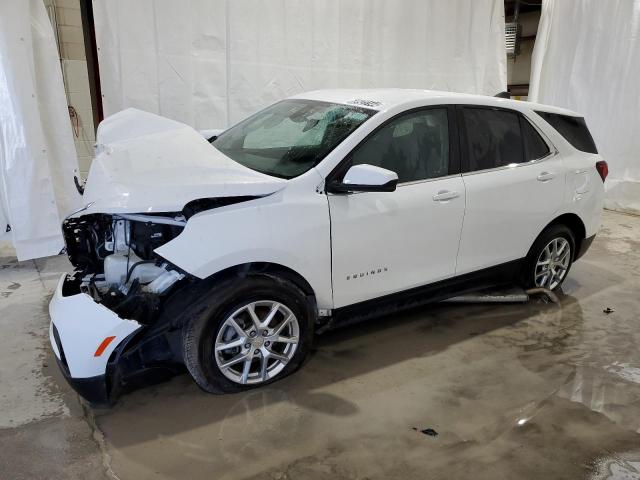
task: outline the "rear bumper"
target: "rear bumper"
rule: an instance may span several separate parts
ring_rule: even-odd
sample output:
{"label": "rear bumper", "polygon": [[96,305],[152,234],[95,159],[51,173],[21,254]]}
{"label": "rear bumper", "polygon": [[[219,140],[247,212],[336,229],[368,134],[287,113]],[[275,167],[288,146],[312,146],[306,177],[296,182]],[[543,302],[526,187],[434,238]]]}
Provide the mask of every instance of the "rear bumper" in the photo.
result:
{"label": "rear bumper", "polygon": [[586,238],[582,241],[574,259],[574,261],[577,260],[586,254],[586,253],[592,244],[595,239],[596,235],[595,234],[590,237]]}
{"label": "rear bumper", "polygon": [[[49,306],[51,320],[50,329],[50,341],[59,366],[66,379],[79,394],[91,402],[98,404],[108,403],[110,384],[108,366],[110,357],[127,338],[142,327],[138,322],[121,318],[103,305],[97,303],[88,295],[79,291],[75,282],[71,281],[69,276],[65,274],[61,277]],[[113,337],[106,347],[99,352],[98,348],[109,337]]]}

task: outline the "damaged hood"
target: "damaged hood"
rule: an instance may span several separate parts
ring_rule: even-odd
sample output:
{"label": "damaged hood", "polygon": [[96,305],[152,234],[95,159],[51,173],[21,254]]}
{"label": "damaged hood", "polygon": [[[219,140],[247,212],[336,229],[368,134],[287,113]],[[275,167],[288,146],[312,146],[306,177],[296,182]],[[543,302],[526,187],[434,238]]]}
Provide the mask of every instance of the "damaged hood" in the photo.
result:
{"label": "damaged hood", "polygon": [[247,168],[232,160],[217,150],[200,134],[189,126],[160,116],[134,109],[127,109],[105,119],[99,126],[96,139],[96,156],[91,165],[83,197],[84,204],[91,204],[87,211],[106,213],[178,212],[189,202],[196,199],[235,196],[262,196],[276,192],[285,186],[286,180],[266,175]]}

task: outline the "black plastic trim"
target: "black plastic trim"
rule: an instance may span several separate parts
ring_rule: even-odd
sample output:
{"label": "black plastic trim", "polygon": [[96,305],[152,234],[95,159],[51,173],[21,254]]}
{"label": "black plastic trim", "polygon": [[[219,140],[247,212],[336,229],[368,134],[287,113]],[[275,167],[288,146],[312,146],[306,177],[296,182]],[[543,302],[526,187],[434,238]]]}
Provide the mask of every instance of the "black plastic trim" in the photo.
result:
{"label": "black plastic trim", "polygon": [[590,237],[584,239],[580,242],[580,246],[575,256],[574,261],[577,260],[586,254],[595,239],[596,235],[595,234]]}
{"label": "black plastic trim", "polygon": [[134,332],[121,342],[111,355],[106,367],[105,374],[86,378],[78,378],[72,377],[65,363],[56,357],[59,368],[68,383],[75,391],[92,405],[98,407],[107,407],[112,406],[120,394],[140,386],[145,386],[165,380],[181,370],[182,359],[176,353],[175,339],[180,339],[179,331],[170,333],[166,331],[167,323],[164,331],[159,332],[149,328]]}
{"label": "black plastic trim", "polygon": [[187,220],[194,215],[198,213],[230,205],[236,204],[261,198],[261,196],[231,196],[229,197],[216,197],[195,199],[188,202],[183,208],[181,212]]}
{"label": "black plastic trim", "polygon": [[327,185],[326,191],[329,193],[341,193],[364,192],[395,192],[398,182],[397,178],[381,185],[369,185],[347,184],[339,182],[333,182]]}
{"label": "black plastic trim", "polygon": [[102,375],[84,378],[77,378],[71,377],[68,370],[65,365],[62,364],[61,360],[56,357],[57,362],[63,375],[71,387],[81,396],[93,405],[98,406],[107,406],[111,404],[108,391],[106,375]]}
{"label": "black plastic trim", "polygon": [[350,324],[419,306],[444,300],[461,294],[480,290],[486,288],[512,284],[517,282],[525,258],[520,259],[466,274],[385,296],[335,309],[330,322],[334,325]]}
{"label": "black plastic trim", "polygon": [[77,176],[74,175],[74,183],[77,190],[80,195],[83,195],[84,193],[85,188],[84,185],[81,185],[79,180]]}
{"label": "black plastic trim", "polygon": [[65,354],[59,335],[59,333],[55,325],[56,324],[52,324],[52,329],[54,341],[60,355],[60,359],[57,359],[59,363],[61,369],[68,373],[68,365]]}

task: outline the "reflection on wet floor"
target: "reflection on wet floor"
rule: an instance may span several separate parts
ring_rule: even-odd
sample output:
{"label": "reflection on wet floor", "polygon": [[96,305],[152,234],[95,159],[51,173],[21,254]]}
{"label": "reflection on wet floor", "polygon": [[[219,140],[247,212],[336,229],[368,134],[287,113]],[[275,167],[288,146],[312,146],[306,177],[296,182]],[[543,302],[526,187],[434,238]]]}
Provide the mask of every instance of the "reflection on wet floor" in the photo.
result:
{"label": "reflection on wet floor", "polygon": [[[216,478],[574,478],[613,479],[640,478],[640,369],[638,299],[640,251],[627,248],[617,239],[612,242],[615,255],[608,249],[608,235],[615,236],[615,225],[610,225],[585,260],[574,265],[559,306],[538,303],[503,305],[437,305],[328,333],[318,338],[312,356],[300,372],[269,387],[238,395],[212,396],[201,393],[185,375],[174,378],[170,382],[134,392],[122,398],[113,410],[97,412],[97,422],[107,438],[114,469],[141,476],[156,472],[159,478],[170,478],[184,471],[193,478],[204,478],[216,471]],[[439,433],[435,436],[420,433],[426,428]],[[606,306],[616,307],[610,315],[602,312]],[[624,242],[636,242],[627,232]]]}
{"label": "reflection on wet floor", "polygon": [[[313,356],[299,373],[275,385],[244,394],[215,397],[201,394],[186,376],[125,396],[113,410],[100,413],[97,422],[109,440],[115,467],[142,475],[151,468],[167,473],[186,466],[195,479],[215,471],[227,472],[219,478],[397,478],[422,478],[426,470],[435,478],[466,478],[473,470],[475,478],[498,478],[510,471],[513,478],[549,478],[622,478],[619,472],[633,472],[635,457],[629,448],[638,444],[640,386],[635,376],[640,360],[636,347],[640,334],[632,321],[624,322],[624,311],[605,315],[597,298],[578,299],[574,295],[590,292],[592,298],[602,293],[576,280],[566,285],[573,295],[563,295],[561,307],[544,304],[510,305],[440,305],[333,332],[318,338]],[[618,283],[616,272],[601,270],[593,264],[578,268]],[[438,437],[423,435],[417,430],[429,427],[438,432]],[[626,460],[610,454],[614,452],[626,453]]]}

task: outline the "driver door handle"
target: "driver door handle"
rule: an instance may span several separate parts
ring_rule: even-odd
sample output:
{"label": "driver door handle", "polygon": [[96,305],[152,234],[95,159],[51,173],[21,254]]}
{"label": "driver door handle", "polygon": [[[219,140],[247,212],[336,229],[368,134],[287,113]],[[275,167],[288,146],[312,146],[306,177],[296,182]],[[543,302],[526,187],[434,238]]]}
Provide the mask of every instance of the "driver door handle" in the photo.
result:
{"label": "driver door handle", "polygon": [[442,190],[437,193],[437,194],[433,195],[432,200],[438,202],[442,202],[454,199],[458,197],[459,197],[459,193],[454,191]]}
{"label": "driver door handle", "polygon": [[555,174],[550,172],[544,171],[537,176],[537,180],[543,182],[545,182],[551,180],[556,176]]}

